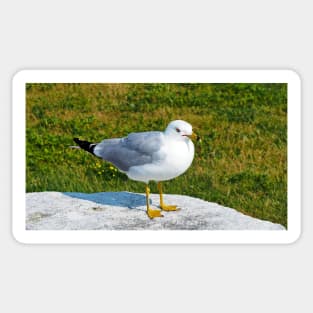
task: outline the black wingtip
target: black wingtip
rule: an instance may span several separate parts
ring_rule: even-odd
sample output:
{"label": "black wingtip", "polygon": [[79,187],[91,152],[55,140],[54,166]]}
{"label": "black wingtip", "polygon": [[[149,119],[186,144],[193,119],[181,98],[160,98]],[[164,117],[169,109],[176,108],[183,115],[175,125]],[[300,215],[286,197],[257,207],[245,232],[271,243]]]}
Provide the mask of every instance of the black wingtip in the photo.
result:
{"label": "black wingtip", "polygon": [[76,144],[79,144],[80,140],[80,139],[76,137],[74,138],[73,139]]}
{"label": "black wingtip", "polygon": [[92,154],[94,154],[94,148],[97,145],[87,141],[81,140],[79,138],[75,137],[74,139],[73,137],[74,142],[79,145],[79,147],[91,153]]}

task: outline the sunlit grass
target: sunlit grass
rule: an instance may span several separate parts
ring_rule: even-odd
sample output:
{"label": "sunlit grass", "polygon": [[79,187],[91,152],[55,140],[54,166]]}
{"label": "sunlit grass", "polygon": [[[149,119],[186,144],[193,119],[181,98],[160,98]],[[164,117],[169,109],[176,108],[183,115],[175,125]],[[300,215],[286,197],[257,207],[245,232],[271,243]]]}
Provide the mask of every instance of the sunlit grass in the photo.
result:
{"label": "sunlit grass", "polygon": [[[27,84],[27,192],[52,190],[57,191],[74,191],[85,192],[118,191],[126,190],[136,192],[144,192],[143,184],[129,180],[125,175],[117,171],[110,163],[104,162],[83,151],[68,149],[73,144],[72,137],[78,137],[97,142],[105,138],[120,137],[132,132],[154,130],[163,130],[171,120],[182,119],[191,123],[202,138],[201,142],[196,143],[196,155],[192,166],[185,174],[165,184],[165,192],[190,195],[231,207],[249,215],[287,225],[287,86],[283,84]],[[151,184],[151,189],[156,192],[155,184]]]}

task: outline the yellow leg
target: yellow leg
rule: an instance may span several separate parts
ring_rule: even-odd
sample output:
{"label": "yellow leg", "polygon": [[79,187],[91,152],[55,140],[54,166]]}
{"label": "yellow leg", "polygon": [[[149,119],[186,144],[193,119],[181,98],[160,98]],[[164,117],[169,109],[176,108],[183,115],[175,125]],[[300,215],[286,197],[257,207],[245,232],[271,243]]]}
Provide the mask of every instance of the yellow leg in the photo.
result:
{"label": "yellow leg", "polygon": [[150,193],[150,189],[148,185],[146,185],[146,201],[147,211],[147,215],[148,215],[150,219],[152,219],[156,217],[163,217],[163,215],[162,215],[160,210],[154,210],[150,208],[149,197]]}
{"label": "yellow leg", "polygon": [[176,205],[166,205],[163,200],[163,197],[162,186],[161,182],[157,182],[159,183],[157,184],[160,196],[160,206],[162,210],[167,211],[175,211],[179,210]]}

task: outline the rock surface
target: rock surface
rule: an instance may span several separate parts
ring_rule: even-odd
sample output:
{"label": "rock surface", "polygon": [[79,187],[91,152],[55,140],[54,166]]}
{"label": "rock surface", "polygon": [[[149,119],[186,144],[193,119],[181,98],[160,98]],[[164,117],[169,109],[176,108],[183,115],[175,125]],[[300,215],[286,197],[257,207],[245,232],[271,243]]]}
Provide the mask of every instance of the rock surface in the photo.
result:
{"label": "rock surface", "polygon": [[[165,203],[178,205],[182,210],[174,212],[163,212],[164,217],[150,220],[146,214],[145,195],[126,192],[107,192],[90,194],[70,192],[41,192],[37,193],[27,193],[26,198],[26,229],[31,230],[286,230],[283,226],[247,216],[232,209],[195,198],[179,195],[164,195]],[[158,206],[160,197],[156,194],[151,194],[152,207]]]}

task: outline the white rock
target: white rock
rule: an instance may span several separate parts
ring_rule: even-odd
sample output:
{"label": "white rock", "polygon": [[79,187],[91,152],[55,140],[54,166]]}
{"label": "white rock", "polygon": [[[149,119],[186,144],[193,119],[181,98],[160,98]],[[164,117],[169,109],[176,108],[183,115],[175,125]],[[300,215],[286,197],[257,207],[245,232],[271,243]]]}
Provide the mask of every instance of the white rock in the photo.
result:
{"label": "white rock", "polygon": [[[233,209],[192,197],[179,195],[164,195],[164,203],[178,205],[182,210],[174,212],[162,212],[164,217],[150,220],[146,214],[145,195],[126,192],[107,192],[90,194],[82,193],[40,192],[38,193],[27,193],[26,198],[26,229],[32,230],[149,230],[254,230],[286,230],[283,226],[247,216]],[[159,204],[159,196],[151,193],[152,206],[156,208]]]}

